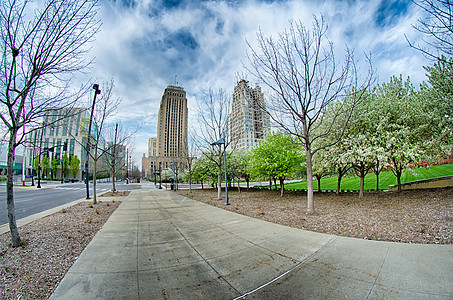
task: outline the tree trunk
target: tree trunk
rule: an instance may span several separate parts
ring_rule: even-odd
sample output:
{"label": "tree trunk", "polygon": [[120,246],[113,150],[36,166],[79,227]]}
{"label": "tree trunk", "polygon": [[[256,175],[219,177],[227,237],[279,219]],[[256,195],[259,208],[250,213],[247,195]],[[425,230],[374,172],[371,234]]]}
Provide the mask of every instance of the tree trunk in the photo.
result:
{"label": "tree trunk", "polygon": [[379,191],[379,173],[375,173],[376,175],[376,191]]}
{"label": "tree trunk", "polygon": [[318,184],[318,192],[321,193],[321,177],[320,176],[316,176]]}
{"label": "tree trunk", "polygon": [[401,171],[397,171],[397,191],[400,192],[402,191],[401,181],[401,177],[402,173]]}
{"label": "tree trunk", "polygon": [[361,171],[360,174],[360,185],[359,198],[363,198],[364,196],[364,178],[366,175],[367,174],[363,171]]}
{"label": "tree trunk", "polygon": [[274,186],[276,191],[278,190],[276,182],[276,178],[275,177],[273,178],[274,182]]}
{"label": "tree trunk", "polygon": [[15,130],[10,130],[10,135],[8,148],[7,169],[7,193],[6,198],[8,219],[11,236],[12,246],[16,247],[20,246],[21,242],[16,222],[15,209],[13,190],[14,170],[14,165],[15,147],[17,131]]}
{"label": "tree trunk", "polygon": [[190,194],[192,189],[191,184],[192,186],[191,171],[189,167],[189,169],[189,192]]}
{"label": "tree trunk", "polygon": [[238,192],[241,193],[240,184],[240,179],[239,176],[237,181],[238,187]]}
{"label": "tree trunk", "polygon": [[[218,200],[221,200],[222,199],[221,194],[221,176],[222,178],[221,173],[221,163],[219,163],[218,168],[218,187],[217,185],[218,191]],[[220,158],[221,160],[221,157]]]}
{"label": "tree trunk", "polygon": [[94,162],[93,173],[93,204],[97,204],[96,185],[96,174],[97,170],[96,166],[96,162]]}
{"label": "tree trunk", "polygon": [[340,173],[337,180],[337,184],[336,195],[339,195],[340,193],[341,182],[342,176]]}
{"label": "tree trunk", "polygon": [[201,185],[203,191],[204,189],[203,180],[201,180]]}
{"label": "tree trunk", "polygon": [[113,173],[112,176],[112,192],[116,192],[115,180],[116,178],[115,173],[116,175],[115,164],[115,160],[116,162],[115,155],[113,155],[113,159],[112,172]]}
{"label": "tree trunk", "polygon": [[309,148],[306,151],[306,156],[307,176],[307,214],[314,214],[315,212],[314,203],[313,182],[312,158],[312,154]]}
{"label": "tree trunk", "polygon": [[113,168],[112,181],[112,192],[116,192],[115,179],[115,168]]}
{"label": "tree trunk", "polygon": [[281,197],[283,197],[284,193],[284,178],[282,177],[279,178],[280,183]]}
{"label": "tree trunk", "polygon": [[95,149],[94,158],[95,158],[93,164],[93,204],[97,204],[96,186],[97,164],[98,157],[97,155],[98,151],[97,150],[98,143],[97,141],[95,145]]}
{"label": "tree trunk", "polygon": [[376,165],[374,170],[373,170],[376,175],[376,191],[379,191],[379,178],[380,170],[379,161],[377,161]]}
{"label": "tree trunk", "polygon": [[394,168],[394,174],[397,178],[397,191],[400,192],[401,192],[402,188],[401,187],[401,182],[402,170],[402,166],[397,163],[395,158],[392,158],[392,160]]}
{"label": "tree trunk", "polygon": [[249,184],[250,180],[247,176],[246,180],[247,184],[247,191],[249,188]]}
{"label": "tree trunk", "polygon": [[[116,167],[115,169],[116,163],[116,148],[117,138],[118,124],[116,124],[115,129],[114,142],[113,146],[112,163],[112,172],[113,170],[112,179],[112,192],[116,192],[115,181]],[[155,174],[155,178],[156,180],[156,176]]]}
{"label": "tree trunk", "polygon": [[272,179],[270,176],[269,181],[269,190],[272,190]]}

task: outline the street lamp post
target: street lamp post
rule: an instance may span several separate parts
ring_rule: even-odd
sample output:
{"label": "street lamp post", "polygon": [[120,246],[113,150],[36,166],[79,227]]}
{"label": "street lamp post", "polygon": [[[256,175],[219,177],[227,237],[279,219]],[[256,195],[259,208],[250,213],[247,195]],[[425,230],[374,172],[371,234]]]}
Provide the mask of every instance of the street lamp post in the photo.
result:
{"label": "street lamp post", "polygon": [[173,163],[169,163],[171,164],[169,165],[173,167],[174,179],[173,185],[174,189],[175,192],[177,190],[176,179],[177,179],[176,176],[176,164],[175,162],[171,162]]}
{"label": "street lamp post", "polygon": [[225,185],[226,201],[225,205],[230,205],[228,195],[228,187],[227,174],[226,155],[226,145],[225,138],[222,138],[217,141],[211,144],[211,146],[219,145],[220,149],[222,144],[224,145],[224,159]]}
{"label": "street lamp post", "polygon": [[44,129],[46,125],[43,121],[43,127],[41,128],[40,137],[39,155],[38,156],[38,181],[37,188],[41,188],[41,156],[42,142]]}
{"label": "street lamp post", "polygon": [[63,166],[63,153],[64,149],[62,145],[60,145],[60,157],[61,173],[61,182],[63,185],[64,181]]}
{"label": "street lamp post", "polygon": [[89,161],[90,153],[89,155],[90,147],[90,141],[91,133],[92,119],[94,111],[96,99],[96,96],[100,94],[102,92],[101,91],[98,84],[93,84],[93,89],[95,90],[94,95],[91,112],[90,117],[88,132],[87,137],[86,156],[85,171],[86,192],[86,199],[90,199],[89,194]]}
{"label": "street lamp post", "polygon": [[128,157],[129,156],[128,153],[128,149],[126,149],[126,184],[130,183],[129,182],[129,178],[128,180],[129,175],[128,173],[129,165],[128,167],[129,162]]}

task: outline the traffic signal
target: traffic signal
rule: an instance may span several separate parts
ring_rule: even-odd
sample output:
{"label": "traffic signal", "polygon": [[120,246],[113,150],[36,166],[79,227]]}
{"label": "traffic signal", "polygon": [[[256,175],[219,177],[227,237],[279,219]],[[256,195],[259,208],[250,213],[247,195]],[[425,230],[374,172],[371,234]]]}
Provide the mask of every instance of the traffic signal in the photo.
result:
{"label": "traffic signal", "polygon": [[66,141],[65,140],[63,147],[63,151],[67,151],[68,142]]}

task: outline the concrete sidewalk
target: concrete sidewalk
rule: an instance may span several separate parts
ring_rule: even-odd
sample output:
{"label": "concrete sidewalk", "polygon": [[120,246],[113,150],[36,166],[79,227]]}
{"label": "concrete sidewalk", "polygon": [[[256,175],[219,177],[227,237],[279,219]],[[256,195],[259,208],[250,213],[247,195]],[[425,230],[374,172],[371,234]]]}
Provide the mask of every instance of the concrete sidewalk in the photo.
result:
{"label": "concrete sidewalk", "polygon": [[453,245],[419,245],[372,241],[326,235],[269,223],[223,210],[180,196],[174,192],[162,190],[140,190],[131,192],[98,233],[66,275],[50,299],[285,299],[453,299]]}

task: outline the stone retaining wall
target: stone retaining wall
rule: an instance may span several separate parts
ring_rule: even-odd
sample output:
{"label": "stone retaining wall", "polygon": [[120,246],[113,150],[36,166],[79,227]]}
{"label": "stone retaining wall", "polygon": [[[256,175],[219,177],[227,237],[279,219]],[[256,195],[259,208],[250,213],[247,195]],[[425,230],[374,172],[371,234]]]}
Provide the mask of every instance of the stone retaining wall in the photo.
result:
{"label": "stone retaining wall", "polygon": [[[402,190],[420,189],[427,188],[436,188],[453,187],[453,175],[449,175],[451,176],[447,176],[435,178],[416,181],[405,183],[401,185]],[[397,185],[389,185],[388,188],[389,191],[396,191],[397,189]]]}

